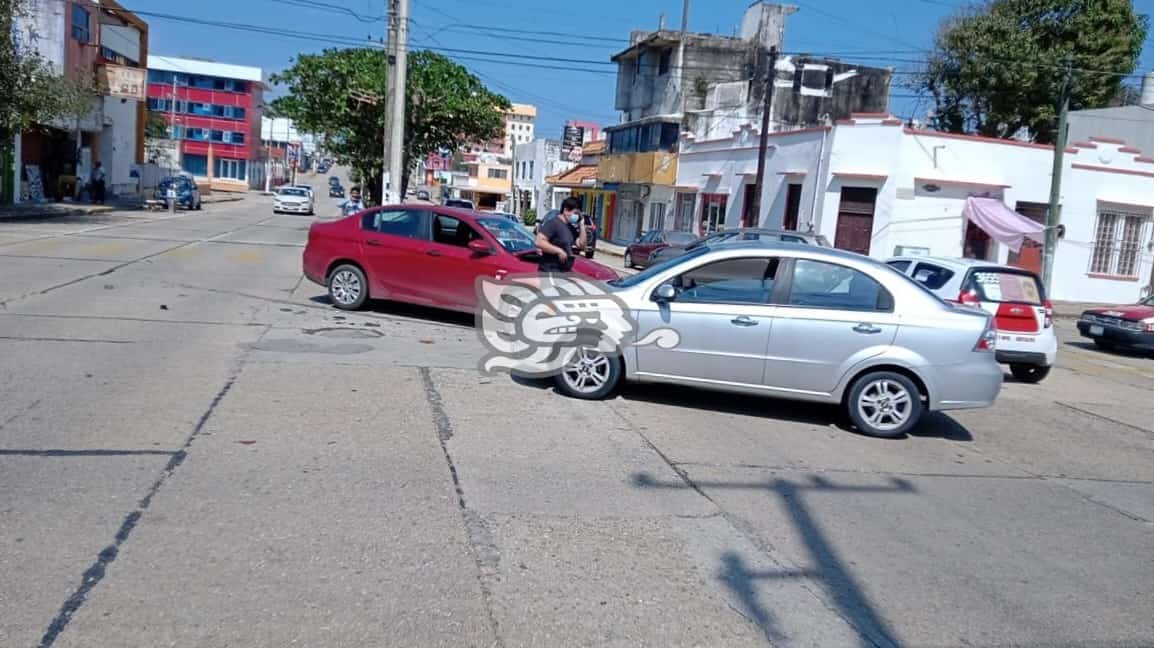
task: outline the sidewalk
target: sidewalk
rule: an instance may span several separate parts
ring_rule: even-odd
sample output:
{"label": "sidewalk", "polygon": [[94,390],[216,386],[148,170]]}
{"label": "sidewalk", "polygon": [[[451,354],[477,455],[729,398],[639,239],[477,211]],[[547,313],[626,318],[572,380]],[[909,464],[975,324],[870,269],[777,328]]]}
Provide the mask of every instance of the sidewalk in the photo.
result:
{"label": "sidewalk", "polygon": [[[15,205],[0,206],[0,221],[11,220],[21,220],[37,218],[75,216],[92,216],[118,211],[139,211],[144,209],[144,199],[133,199],[113,200],[105,205],[74,202],[23,203]],[[202,196],[202,203],[206,205],[239,201],[245,199],[249,194],[218,193]]]}
{"label": "sidewalk", "polygon": [[623,258],[624,257],[625,247],[604,241],[599,239],[596,243],[596,248],[597,252]]}

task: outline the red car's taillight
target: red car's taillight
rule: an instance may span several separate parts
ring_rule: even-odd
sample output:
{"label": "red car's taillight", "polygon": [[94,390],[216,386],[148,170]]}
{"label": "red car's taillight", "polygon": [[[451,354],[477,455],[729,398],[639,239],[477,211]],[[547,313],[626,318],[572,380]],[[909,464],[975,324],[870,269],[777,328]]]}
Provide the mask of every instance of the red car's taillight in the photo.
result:
{"label": "red car's taillight", "polygon": [[1045,300],[1043,304],[1044,309],[1045,313],[1044,324],[1044,328],[1051,328],[1053,323],[1053,309],[1052,304],[1049,300]]}

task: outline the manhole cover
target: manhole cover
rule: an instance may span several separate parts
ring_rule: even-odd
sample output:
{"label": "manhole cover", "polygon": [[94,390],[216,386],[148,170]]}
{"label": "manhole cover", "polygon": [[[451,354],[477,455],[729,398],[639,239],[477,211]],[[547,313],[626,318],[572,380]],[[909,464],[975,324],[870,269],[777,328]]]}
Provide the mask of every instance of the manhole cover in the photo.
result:
{"label": "manhole cover", "polygon": [[366,339],[383,337],[383,333],[379,331],[339,327],[329,327],[331,328],[307,329],[302,330],[306,334],[329,338],[356,339]]}

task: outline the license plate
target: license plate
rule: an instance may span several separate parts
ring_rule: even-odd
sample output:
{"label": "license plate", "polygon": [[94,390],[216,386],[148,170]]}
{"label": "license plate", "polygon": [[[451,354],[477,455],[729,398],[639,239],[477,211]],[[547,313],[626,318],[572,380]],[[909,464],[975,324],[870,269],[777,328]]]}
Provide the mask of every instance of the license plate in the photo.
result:
{"label": "license plate", "polygon": [[1100,336],[1104,334],[1104,328],[1101,326],[1090,326],[1089,331],[1090,335],[1095,336]]}

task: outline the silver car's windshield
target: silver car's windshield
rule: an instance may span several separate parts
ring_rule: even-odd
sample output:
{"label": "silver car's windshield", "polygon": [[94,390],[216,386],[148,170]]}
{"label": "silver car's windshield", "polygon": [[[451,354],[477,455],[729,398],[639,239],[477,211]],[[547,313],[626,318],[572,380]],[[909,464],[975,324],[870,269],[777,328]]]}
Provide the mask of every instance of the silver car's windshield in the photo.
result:
{"label": "silver car's windshield", "polygon": [[309,192],[303,189],[287,188],[278,190],[278,194],[286,196],[290,196],[307,197]]}
{"label": "silver car's windshield", "polygon": [[671,267],[690,260],[709,252],[709,248],[705,246],[701,246],[690,251],[683,255],[679,256],[654,264],[643,271],[634,275],[620,279],[609,281],[608,284],[614,287],[621,288],[628,288],[639,284]]}

